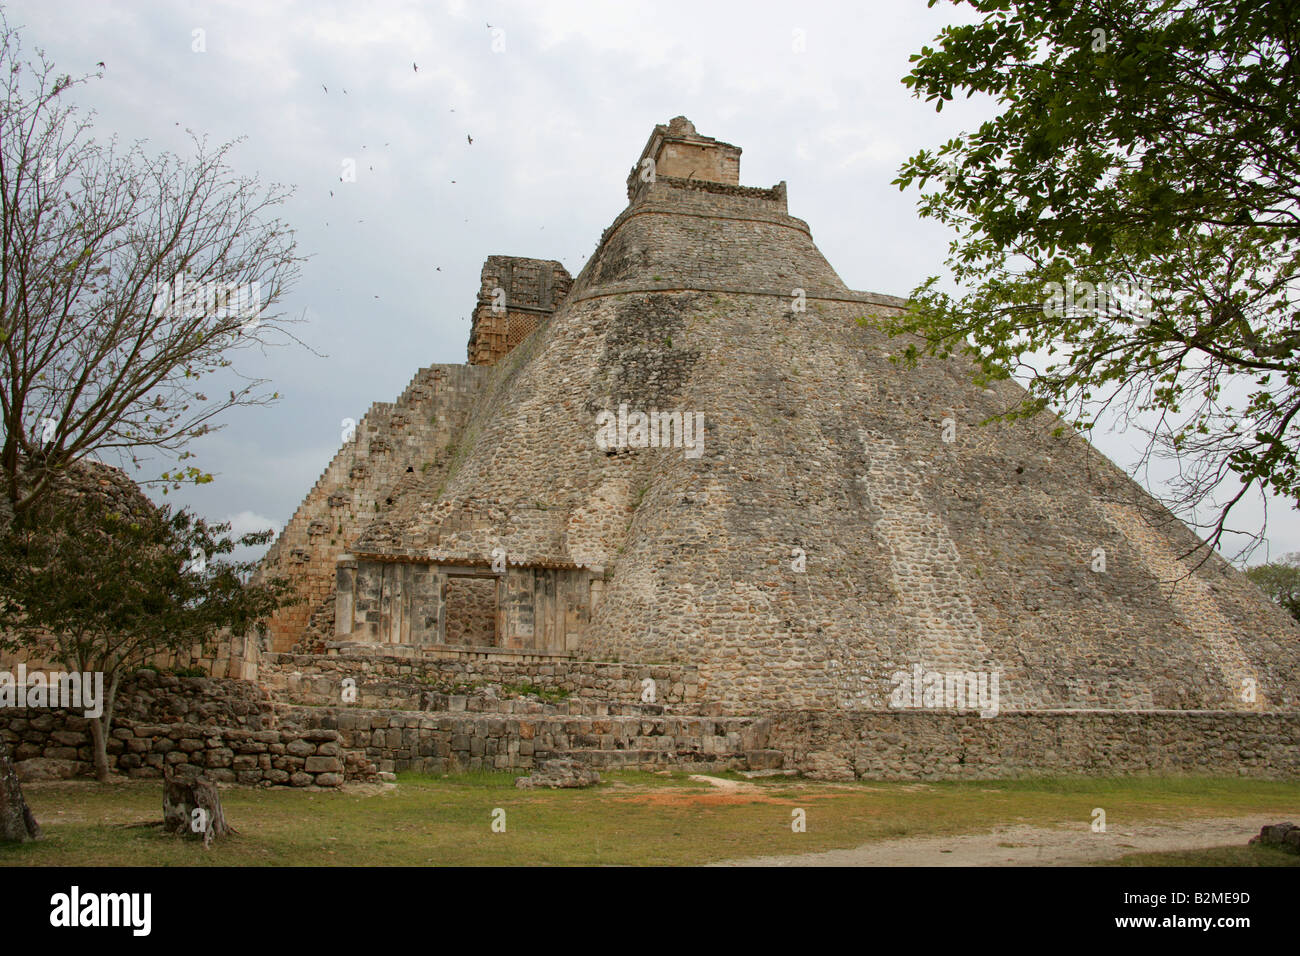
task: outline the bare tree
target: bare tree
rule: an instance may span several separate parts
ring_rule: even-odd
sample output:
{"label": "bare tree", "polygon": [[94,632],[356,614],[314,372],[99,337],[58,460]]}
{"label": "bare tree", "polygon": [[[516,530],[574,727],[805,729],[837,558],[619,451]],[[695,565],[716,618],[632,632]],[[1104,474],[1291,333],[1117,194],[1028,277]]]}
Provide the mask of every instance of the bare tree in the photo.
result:
{"label": "bare tree", "polygon": [[206,375],[233,367],[236,352],[287,337],[290,319],[273,311],[300,269],[293,231],[273,214],[293,190],[233,174],[226,158],[237,141],[212,149],[194,135],[195,156],[147,155],[143,144],[98,143],[91,134],[91,120],[68,102],[73,90],[93,77],[60,75],[38,48],[35,60],[24,60],[20,34],[0,16],[0,415],[3,426],[0,483],[12,513],[20,514],[48,492],[52,476],[90,452],[128,457],[137,465],[152,450],[171,456],[178,464],[153,481],[210,481],[184,449],[189,441],[214,429],[213,420],[230,407],[266,403],[277,398],[261,380],[242,378],[238,387],[210,397],[201,389]]}

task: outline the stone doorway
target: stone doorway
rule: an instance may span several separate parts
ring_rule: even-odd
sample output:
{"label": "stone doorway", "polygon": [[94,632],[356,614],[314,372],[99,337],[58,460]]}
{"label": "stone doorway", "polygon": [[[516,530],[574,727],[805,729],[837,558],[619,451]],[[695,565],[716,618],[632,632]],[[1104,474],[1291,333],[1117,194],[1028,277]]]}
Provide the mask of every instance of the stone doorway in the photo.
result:
{"label": "stone doorway", "polygon": [[500,646],[500,636],[498,630],[498,580],[497,576],[473,575],[462,575],[448,573],[446,579],[444,644],[464,646]]}

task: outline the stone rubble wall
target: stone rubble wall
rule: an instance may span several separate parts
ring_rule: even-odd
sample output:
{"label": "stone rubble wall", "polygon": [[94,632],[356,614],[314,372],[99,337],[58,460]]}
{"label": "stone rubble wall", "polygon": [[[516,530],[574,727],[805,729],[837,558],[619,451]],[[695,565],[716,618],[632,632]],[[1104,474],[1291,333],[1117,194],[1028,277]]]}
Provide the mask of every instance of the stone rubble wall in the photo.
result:
{"label": "stone rubble wall", "polygon": [[[339,787],[346,780],[374,780],[374,769],[358,754],[345,752],[333,730],[278,727],[272,703],[258,686],[250,681],[201,678],[180,678],[142,670],[120,686],[112,731],[106,745],[110,769],[134,777],[161,777],[165,768],[187,764],[200,769],[215,782],[254,786]],[[32,779],[93,774],[93,752],[89,720],[79,711],[26,707],[0,710],[0,735],[22,776]]]}

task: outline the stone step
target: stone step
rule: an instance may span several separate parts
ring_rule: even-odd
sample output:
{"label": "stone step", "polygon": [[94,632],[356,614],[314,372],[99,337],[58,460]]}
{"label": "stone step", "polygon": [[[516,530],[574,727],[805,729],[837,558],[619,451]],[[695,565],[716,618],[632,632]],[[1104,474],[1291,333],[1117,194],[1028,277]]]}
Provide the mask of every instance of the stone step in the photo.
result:
{"label": "stone step", "polygon": [[656,703],[668,705],[695,703],[698,698],[698,670],[693,665],[633,664],[574,660],[564,657],[522,661],[495,657],[411,657],[376,653],[351,656],[311,654],[273,654],[262,663],[259,682],[274,696],[289,696],[310,703],[340,703],[344,680],[349,680],[362,692],[408,696],[429,691],[477,697],[485,687],[495,687],[499,698],[535,688],[543,697],[563,695],[622,703],[639,703],[652,688]]}
{"label": "stone step", "polygon": [[685,769],[695,771],[769,771],[781,769],[781,756],[779,752],[765,751],[710,753],[691,751],[674,752],[654,749],[607,750],[578,748],[559,750],[537,750],[528,755],[504,753],[484,754],[457,751],[445,756],[419,756],[375,761],[381,772],[398,772],[449,773],[483,769],[513,770],[526,774],[545,760],[570,757],[598,770],[638,769],[650,771],[670,769]]}
{"label": "stone step", "polygon": [[284,726],[304,726],[344,730],[396,730],[482,733],[487,736],[504,736],[522,733],[572,733],[617,734],[621,736],[686,736],[701,737],[743,733],[755,727],[755,718],[744,716],[709,716],[667,713],[635,715],[537,714],[507,714],[350,708],[346,707],[309,707],[279,704],[276,708],[277,723]]}
{"label": "stone step", "polygon": [[408,693],[393,692],[391,687],[385,693],[374,687],[357,686],[357,701],[351,705],[341,705],[336,695],[325,696],[307,693],[283,694],[270,706],[274,709],[292,708],[296,706],[319,707],[350,707],[371,710],[414,711],[430,713],[473,713],[507,715],[569,715],[594,717],[617,716],[641,717],[666,715],[700,717],[723,717],[723,705],[716,703],[669,705],[574,698],[557,701],[550,701],[529,697],[503,699],[484,696],[452,695],[424,690],[413,690]]}
{"label": "stone step", "polygon": [[[663,766],[706,763],[742,769],[770,769],[781,766],[779,752],[765,750],[767,722],[749,717],[658,714],[637,716],[564,714],[508,715],[460,712],[393,711],[340,707],[322,708],[281,705],[276,709],[280,724],[287,728],[338,730],[341,745],[382,771],[423,770],[434,773],[460,769],[530,769],[538,759],[581,754],[600,766]],[[601,756],[626,753],[634,756]]]}

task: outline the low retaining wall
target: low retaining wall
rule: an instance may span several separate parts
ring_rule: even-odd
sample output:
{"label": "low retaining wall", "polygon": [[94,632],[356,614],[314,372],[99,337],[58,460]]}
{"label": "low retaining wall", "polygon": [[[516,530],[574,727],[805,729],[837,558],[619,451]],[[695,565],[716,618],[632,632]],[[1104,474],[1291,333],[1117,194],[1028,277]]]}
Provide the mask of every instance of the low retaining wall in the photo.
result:
{"label": "low retaining wall", "polygon": [[[345,752],[337,732],[329,729],[275,728],[271,705],[257,685],[249,681],[184,678],[142,671],[120,688],[114,723],[106,747],[110,768],[133,777],[161,777],[165,768],[192,764],[214,781],[256,786],[339,787],[346,780],[375,779],[375,769],[359,754]],[[90,722],[80,711],[26,707],[0,709],[0,740],[6,745],[22,779],[55,779],[94,773]]]}
{"label": "low retaining wall", "polygon": [[398,772],[408,770],[431,773],[483,769],[531,769],[537,761],[567,755],[592,766],[658,769],[684,764],[703,769],[779,767],[779,755],[758,751],[748,718],[724,718],[657,716],[599,718],[561,715],[507,716],[448,714],[341,708],[302,707],[281,709],[280,716],[286,726],[336,729],[345,748],[363,754],[381,771]]}
{"label": "low retaining wall", "polygon": [[[254,730],[183,723],[145,724],[127,720],[116,721],[106,746],[110,768],[134,778],[162,778],[165,768],[196,767],[213,781],[251,786],[341,787],[345,780],[375,780],[374,768],[358,754],[345,752],[338,731],[291,729]],[[93,756],[86,718],[59,711],[14,711],[0,731],[13,753],[20,778],[31,780],[65,778],[93,773]]]}
{"label": "low retaining wall", "polygon": [[[110,766],[131,776],[160,777],[167,766],[195,765],[220,782],[265,786],[339,786],[346,780],[373,780],[379,771],[529,770],[538,760],[567,755],[597,767],[790,769],[823,779],[990,779],[1042,775],[1208,774],[1274,778],[1300,777],[1300,713],[1219,711],[1004,711],[994,718],[947,711],[777,711],[759,717],[723,716],[702,708],[691,714],[672,713],[672,707],[636,703],[642,675],[654,676],[660,687],[694,688],[684,668],[569,662],[541,664],[526,678],[538,686],[604,688],[605,700],[579,699],[550,702],[428,692],[422,704],[437,711],[275,703],[251,681],[182,678],[143,672],[124,685],[108,747]],[[62,777],[92,772],[89,722],[80,714],[56,709],[0,709],[0,737],[26,776]],[[350,658],[287,658],[317,671],[296,680],[327,682],[324,698],[333,701],[341,677],[353,674]],[[519,671],[476,662],[438,661],[439,668],[455,664],[465,684],[520,681]],[[359,659],[383,679],[416,687],[408,670],[424,662],[382,657]]]}
{"label": "low retaining wall", "polygon": [[833,712],[789,711],[772,714],[762,725],[766,733],[757,745],[784,752],[786,767],[823,779],[985,779],[1040,775],[1195,774],[1285,778],[1300,776],[1300,714],[1203,711],[1079,711],[1005,712],[987,720],[973,714],[900,710],[883,712]]}

